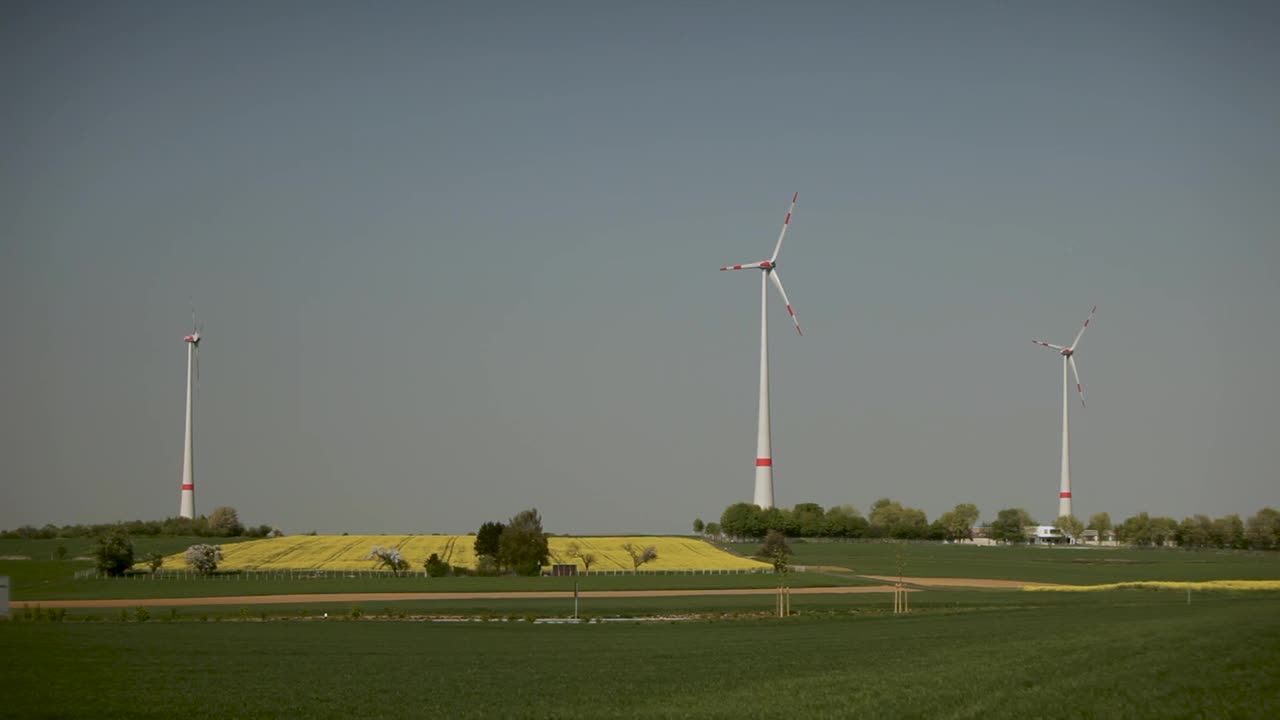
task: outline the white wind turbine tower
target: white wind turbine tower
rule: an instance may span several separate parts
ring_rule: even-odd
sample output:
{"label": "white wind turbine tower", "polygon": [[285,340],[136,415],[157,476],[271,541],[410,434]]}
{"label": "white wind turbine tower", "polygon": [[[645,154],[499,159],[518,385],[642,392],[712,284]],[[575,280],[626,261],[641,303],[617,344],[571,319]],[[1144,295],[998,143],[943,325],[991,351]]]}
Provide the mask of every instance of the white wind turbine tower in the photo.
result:
{"label": "white wind turbine tower", "polygon": [[762,508],[771,508],[774,504],[774,489],[772,465],[768,357],[767,286],[771,281],[780,294],[788,312],[795,324],[798,333],[803,334],[776,271],[776,261],[798,197],[798,191],[793,197],[773,253],[769,260],[746,264],[721,267],[720,270],[738,270],[761,269],[761,330],[758,428],[754,498],[754,503]]}
{"label": "white wind turbine tower", "polygon": [[1041,345],[1058,351],[1063,359],[1063,389],[1061,479],[1058,517],[1072,514],[1072,501],[1070,461],[1069,422],[1068,418],[1069,392],[1067,370],[1069,365],[1076,382],[1076,387],[1083,409],[1084,405],[1083,391],[1074,357],[1075,350],[1084,332],[1087,328],[1097,308],[1096,304],[1091,310],[1081,329],[1070,346],[1065,347],[1038,340],[1032,340],[1036,344]]}
{"label": "white wind turbine tower", "polygon": [[183,338],[188,347],[187,368],[185,427],[180,510],[178,517],[194,519],[194,479],[193,456],[193,371],[194,368],[194,378],[198,383],[199,371],[199,347],[201,336],[193,311],[193,331]]}

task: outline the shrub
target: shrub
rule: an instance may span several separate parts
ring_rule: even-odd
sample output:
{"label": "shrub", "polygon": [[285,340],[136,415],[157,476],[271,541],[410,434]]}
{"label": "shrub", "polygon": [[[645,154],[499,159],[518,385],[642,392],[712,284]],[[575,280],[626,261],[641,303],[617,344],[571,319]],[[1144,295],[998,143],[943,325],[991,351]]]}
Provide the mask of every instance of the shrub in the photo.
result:
{"label": "shrub", "polygon": [[450,567],[448,563],[441,559],[437,553],[432,553],[424,563],[425,570],[428,576],[433,577],[442,577],[447,576],[450,572]]}
{"label": "shrub", "polygon": [[220,545],[196,544],[188,548],[185,555],[186,562],[201,573],[208,575],[213,573],[217,568],[218,563],[223,559]]}

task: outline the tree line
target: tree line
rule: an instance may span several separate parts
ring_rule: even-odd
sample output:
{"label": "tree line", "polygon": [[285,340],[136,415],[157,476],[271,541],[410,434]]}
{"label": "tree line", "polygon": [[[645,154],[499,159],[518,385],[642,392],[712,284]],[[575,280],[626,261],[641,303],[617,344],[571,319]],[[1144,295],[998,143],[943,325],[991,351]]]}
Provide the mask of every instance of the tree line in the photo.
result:
{"label": "tree line", "polygon": [[0,539],[41,539],[98,537],[114,530],[120,530],[131,536],[187,536],[210,537],[259,537],[278,536],[284,534],[270,525],[246,526],[240,521],[235,507],[223,506],[214,509],[210,515],[193,518],[170,517],[163,520],[136,520],[108,523],[61,525],[47,524],[41,527],[26,525],[10,530],[0,531]]}
{"label": "tree line", "polygon": [[[767,509],[745,502],[728,505],[717,522],[704,523],[700,518],[693,522],[694,533],[748,539],[762,539],[772,531],[785,537],[816,538],[951,540],[972,539],[980,517],[978,506],[964,502],[930,522],[925,512],[884,497],[873,504],[867,517],[855,506],[846,504],[825,508],[816,503],[800,503],[789,509],[776,507]],[[1280,512],[1267,506],[1245,520],[1235,513],[1214,519],[1201,514],[1180,521],[1167,517],[1152,517],[1143,511],[1114,526],[1107,512],[1095,513],[1086,523],[1068,514],[1049,523],[1070,538],[1081,538],[1086,530],[1093,530],[1105,538],[1113,532],[1119,542],[1140,546],[1173,546],[1199,548],[1252,549],[1280,549]],[[1039,523],[1023,508],[1005,508],[983,527],[993,540],[1016,543],[1026,541],[1028,530]]]}

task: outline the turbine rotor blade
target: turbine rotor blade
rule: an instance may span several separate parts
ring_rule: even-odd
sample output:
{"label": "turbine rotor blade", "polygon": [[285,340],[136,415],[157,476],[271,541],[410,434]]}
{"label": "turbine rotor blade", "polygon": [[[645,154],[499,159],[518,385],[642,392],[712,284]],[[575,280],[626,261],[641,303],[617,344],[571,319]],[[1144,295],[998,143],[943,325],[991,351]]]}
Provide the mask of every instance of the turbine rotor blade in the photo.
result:
{"label": "turbine rotor blade", "polygon": [[1075,361],[1073,356],[1068,356],[1068,362],[1076,381],[1076,387],[1082,406],[1085,407],[1085,403],[1083,393],[1083,391]]}
{"label": "turbine rotor blade", "polygon": [[733,270],[757,269],[763,267],[766,261],[735,265],[720,267],[720,271]]}
{"label": "turbine rotor blade", "polygon": [[767,273],[773,284],[777,289],[781,295],[787,310],[799,334],[803,336],[803,334],[794,311],[782,285],[780,279],[775,271]]}
{"label": "turbine rotor blade", "polygon": [[1074,350],[1084,332],[1088,327],[1092,318],[1096,312],[1097,306],[1094,305],[1084,323],[1081,329],[1070,347],[1070,349]]}
{"label": "turbine rotor blade", "polygon": [[773,253],[769,261],[771,263],[775,262],[778,255],[790,222],[791,217],[798,198],[798,190],[794,195],[783,223],[782,228]]}
{"label": "turbine rotor blade", "polygon": [[1068,349],[1062,346],[1053,344],[1046,342],[1037,340],[1033,340],[1032,342],[1039,345],[1053,349],[1061,351],[1062,350]]}

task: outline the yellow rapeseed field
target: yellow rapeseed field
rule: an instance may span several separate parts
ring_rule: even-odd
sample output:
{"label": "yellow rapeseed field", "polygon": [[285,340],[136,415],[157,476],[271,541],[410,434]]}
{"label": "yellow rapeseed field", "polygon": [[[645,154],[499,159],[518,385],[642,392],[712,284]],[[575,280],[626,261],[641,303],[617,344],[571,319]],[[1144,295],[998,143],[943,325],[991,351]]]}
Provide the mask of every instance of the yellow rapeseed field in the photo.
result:
{"label": "yellow rapeseed field", "polygon": [[[376,563],[365,558],[374,546],[397,548],[413,570],[421,571],[425,560],[434,552],[451,565],[475,568],[474,535],[345,535],[341,536],[298,536],[264,539],[222,546],[223,559],[219,564],[220,570],[272,570],[276,569],[363,570],[375,569]],[[582,553],[595,555],[590,571],[633,570],[632,560],[623,546],[629,543],[640,548],[655,546],[658,558],[643,565],[642,570],[729,570],[768,569],[768,564],[732,555],[702,540],[680,537],[611,536],[607,537],[551,537],[548,544],[552,563],[573,563],[586,570],[583,560],[570,557],[571,548],[576,545]],[[181,552],[165,558],[165,568],[179,568],[187,566]]]}
{"label": "yellow rapeseed field", "polygon": [[1140,581],[1080,586],[1057,585],[1043,586],[1024,586],[1021,590],[1030,591],[1085,592],[1124,589],[1160,589],[1183,590],[1280,590],[1280,580],[1216,580],[1195,582],[1173,581]]}

